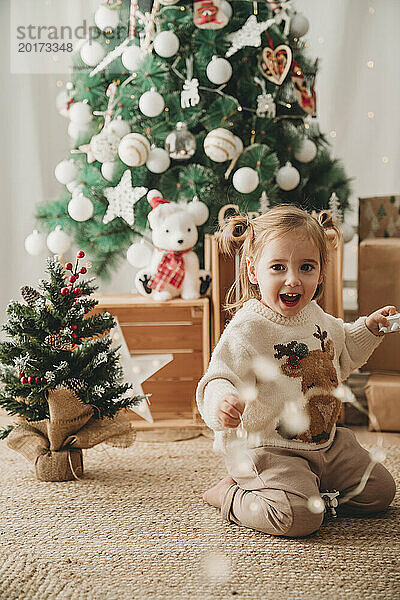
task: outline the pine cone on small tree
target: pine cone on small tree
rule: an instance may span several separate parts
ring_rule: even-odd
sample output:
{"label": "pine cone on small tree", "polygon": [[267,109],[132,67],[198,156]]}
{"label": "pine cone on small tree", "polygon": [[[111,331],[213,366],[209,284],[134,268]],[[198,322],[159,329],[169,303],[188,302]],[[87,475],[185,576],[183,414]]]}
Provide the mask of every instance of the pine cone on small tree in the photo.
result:
{"label": "pine cone on small tree", "polygon": [[44,298],[39,292],[30,286],[23,286],[20,291],[23,298],[27,303],[27,304],[32,306],[39,300]]}

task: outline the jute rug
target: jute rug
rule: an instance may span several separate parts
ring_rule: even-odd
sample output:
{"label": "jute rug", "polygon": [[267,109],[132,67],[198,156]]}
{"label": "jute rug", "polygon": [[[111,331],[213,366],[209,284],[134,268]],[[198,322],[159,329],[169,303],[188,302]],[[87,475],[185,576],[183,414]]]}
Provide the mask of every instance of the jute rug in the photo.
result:
{"label": "jute rug", "polygon": [[[325,521],[320,531],[308,538],[289,539],[270,536],[222,522],[218,510],[203,503],[201,492],[224,475],[222,459],[212,454],[210,438],[200,436],[193,439],[175,442],[138,441],[127,450],[99,446],[84,453],[85,474],[83,480],[64,483],[42,483],[35,479],[32,466],[22,457],[7,448],[5,442],[0,443],[0,487],[1,501],[0,524],[0,600],[44,600],[48,599],[95,600],[167,599],[176,600],[252,599],[295,600],[384,600],[400,598],[400,521],[399,492],[389,512],[363,519],[343,517]],[[388,456],[385,462],[400,486],[400,460],[398,447],[385,444]]]}

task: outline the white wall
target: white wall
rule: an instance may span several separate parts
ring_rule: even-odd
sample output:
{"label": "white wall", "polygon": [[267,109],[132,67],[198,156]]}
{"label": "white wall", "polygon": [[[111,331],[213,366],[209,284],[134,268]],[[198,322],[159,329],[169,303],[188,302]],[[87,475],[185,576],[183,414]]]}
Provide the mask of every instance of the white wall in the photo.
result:
{"label": "white wall", "polygon": [[[317,86],[319,119],[323,132],[336,131],[336,138],[330,138],[335,155],[342,159],[349,175],[354,177],[352,203],[355,209],[348,222],[357,223],[357,200],[359,196],[400,193],[399,150],[398,141],[400,116],[398,110],[400,95],[398,71],[396,59],[398,55],[398,24],[400,20],[400,1],[390,0],[297,0],[297,7],[308,16],[311,26],[307,39],[310,44],[310,55],[321,57]],[[68,152],[67,120],[57,114],[55,107],[58,80],[67,81],[67,76],[25,75],[10,75],[7,51],[0,58],[4,62],[2,72],[1,118],[2,126],[1,165],[3,173],[2,180],[0,236],[1,263],[0,322],[5,322],[4,307],[10,298],[19,296],[19,288],[26,284],[34,285],[42,274],[44,259],[28,256],[24,249],[24,238],[33,230],[35,205],[40,200],[56,196],[61,189],[53,174],[55,166]],[[100,287],[104,291],[132,291],[132,269],[126,264],[115,276],[110,284]],[[346,247],[344,274],[346,279],[356,279],[356,241]],[[99,3],[97,0],[75,0],[75,6],[88,16]],[[5,35],[9,19],[7,2],[0,2],[0,17]],[[373,60],[375,65],[372,70],[367,67],[368,60]],[[367,114],[370,110],[375,113],[375,119],[369,119]],[[390,159],[386,164],[382,162],[383,155]],[[371,15],[368,7],[373,7],[376,11]]]}

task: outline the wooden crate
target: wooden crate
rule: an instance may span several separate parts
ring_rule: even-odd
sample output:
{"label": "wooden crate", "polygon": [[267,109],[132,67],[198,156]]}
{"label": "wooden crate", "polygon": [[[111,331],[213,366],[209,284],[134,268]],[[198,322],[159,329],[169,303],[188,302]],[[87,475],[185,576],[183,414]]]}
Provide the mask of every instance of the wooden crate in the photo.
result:
{"label": "wooden crate", "polygon": [[96,297],[99,303],[93,312],[109,312],[118,319],[131,355],[158,354],[173,354],[173,361],[158,371],[142,384],[144,393],[150,393],[151,411],[155,424],[148,423],[135,415],[134,420],[136,429],[149,429],[163,427],[201,427],[203,423],[197,409],[195,394],[197,384],[208,365],[210,358],[210,332],[209,297],[192,300],[175,299],[167,302],[155,302],[149,298],[130,294],[118,296],[106,295]]}

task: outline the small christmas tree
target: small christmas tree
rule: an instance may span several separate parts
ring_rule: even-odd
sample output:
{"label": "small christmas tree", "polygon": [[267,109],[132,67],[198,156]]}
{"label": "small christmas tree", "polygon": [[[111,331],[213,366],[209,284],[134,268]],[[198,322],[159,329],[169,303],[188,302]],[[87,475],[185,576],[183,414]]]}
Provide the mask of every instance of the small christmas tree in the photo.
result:
{"label": "small christmas tree", "polygon": [[0,396],[0,404],[10,415],[19,415],[20,424],[10,426],[0,431],[0,438],[8,438],[8,445],[19,451],[35,463],[38,478],[45,480],[61,480],[70,479],[83,470],[81,450],[102,442],[123,447],[130,445],[135,436],[130,423],[125,418],[123,409],[139,403],[143,397],[129,397],[130,384],[121,382],[123,371],[119,363],[118,347],[113,346],[111,337],[107,332],[115,326],[114,318],[108,313],[88,315],[98,302],[90,296],[96,288],[92,279],[82,280],[87,268],[78,266],[85,252],[79,251],[74,267],[71,262],[63,266],[56,257],[48,259],[49,280],[40,280],[40,292],[26,285],[21,291],[25,304],[12,300],[7,309],[9,320],[2,328],[11,339],[0,344],[1,379],[3,384]]}

